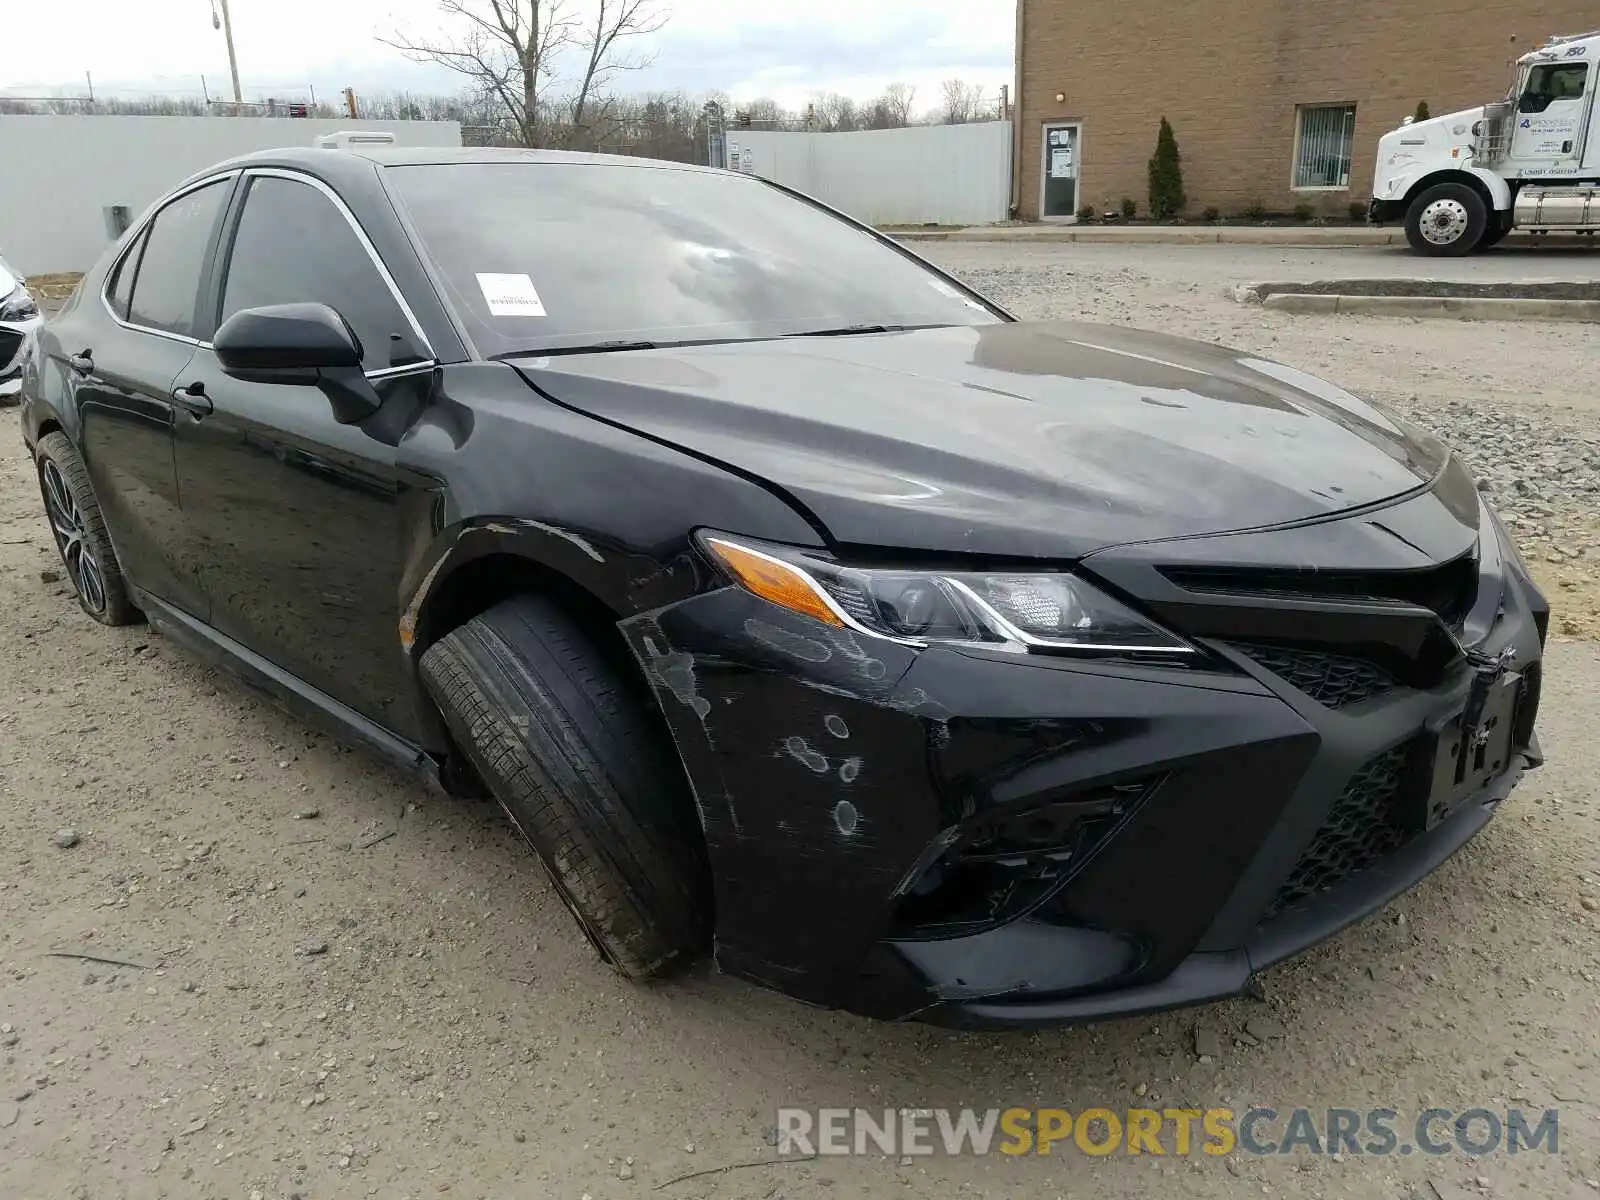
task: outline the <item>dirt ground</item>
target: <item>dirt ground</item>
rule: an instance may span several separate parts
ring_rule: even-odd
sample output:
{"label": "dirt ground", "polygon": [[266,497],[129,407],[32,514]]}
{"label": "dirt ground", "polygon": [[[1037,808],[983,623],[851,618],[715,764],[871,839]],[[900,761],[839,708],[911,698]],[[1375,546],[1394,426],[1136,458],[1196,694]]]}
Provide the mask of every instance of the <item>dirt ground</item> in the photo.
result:
{"label": "dirt ground", "polygon": [[[662,987],[629,986],[595,960],[529,856],[489,806],[449,801],[306,729],[141,627],[107,631],[84,618],[59,581],[13,409],[0,418],[0,1197],[415,1198],[837,1197],[1284,1196],[1348,1197],[1593,1196],[1600,1194],[1600,706],[1600,643],[1555,632],[1540,729],[1549,758],[1464,852],[1383,913],[1262,978],[1259,996],[1195,1010],[1037,1034],[995,1036],[883,1025],[803,1006],[702,970]],[[755,1166],[668,1183],[680,1175],[771,1158],[765,1135],[778,1106],[1245,1106],[1560,1109],[1560,1153],[1484,1157],[1130,1157],[850,1158]],[[1060,287],[1021,298],[1041,316],[1081,312],[1248,346],[1383,398],[1442,404],[1483,395],[1594,433],[1600,414],[1591,329],[1287,317],[1231,305],[1213,284],[1234,270],[1166,247],[1145,259],[1000,247],[936,250],[956,270],[1000,272],[1060,263]],[[1552,594],[1595,598],[1587,566],[1545,564],[1583,583]],[[1200,1060],[1195,1033],[1218,1043]]]}

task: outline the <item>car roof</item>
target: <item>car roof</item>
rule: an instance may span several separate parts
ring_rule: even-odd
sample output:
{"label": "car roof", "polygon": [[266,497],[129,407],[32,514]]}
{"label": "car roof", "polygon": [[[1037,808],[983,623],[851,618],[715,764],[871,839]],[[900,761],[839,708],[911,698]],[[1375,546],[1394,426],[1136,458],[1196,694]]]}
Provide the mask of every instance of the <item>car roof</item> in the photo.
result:
{"label": "car roof", "polygon": [[617,155],[561,151],[478,147],[372,146],[355,145],[336,149],[312,147],[290,147],[252,152],[217,164],[206,172],[255,166],[276,166],[300,168],[319,174],[339,161],[363,160],[380,167],[423,165],[513,164],[568,165],[602,165],[726,174],[711,167],[654,159]]}

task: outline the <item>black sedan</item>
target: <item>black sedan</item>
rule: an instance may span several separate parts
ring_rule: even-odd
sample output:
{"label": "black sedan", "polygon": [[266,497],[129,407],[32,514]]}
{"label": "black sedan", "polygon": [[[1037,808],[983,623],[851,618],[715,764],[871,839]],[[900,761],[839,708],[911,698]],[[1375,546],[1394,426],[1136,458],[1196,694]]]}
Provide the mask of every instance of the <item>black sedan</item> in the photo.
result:
{"label": "black sedan", "polygon": [[1447,448],[1334,386],[1268,360],[1124,328],[1022,322],[886,238],[798,195],[750,177],[671,164],[541,152],[287,150],[232,160],[193,178],[143,215],[29,348],[23,425],[54,534],[84,610],[107,625],[144,618],[307,714],[462,793],[497,798],[602,956],[632,978],[666,973],[712,947],[722,969],[813,1002],[877,1016],[980,1026],[1029,1025],[1158,1008],[1233,994],[1258,970],[1332,934],[1419,880],[1483,827],[1539,752],[1534,732],[1547,608],[1500,522]]}

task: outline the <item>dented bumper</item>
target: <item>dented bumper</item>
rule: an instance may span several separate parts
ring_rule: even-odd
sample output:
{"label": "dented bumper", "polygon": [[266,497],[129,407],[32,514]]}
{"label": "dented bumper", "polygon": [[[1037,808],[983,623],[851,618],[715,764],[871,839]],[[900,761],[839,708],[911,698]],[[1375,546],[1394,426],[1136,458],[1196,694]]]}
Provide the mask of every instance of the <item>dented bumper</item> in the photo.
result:
{"label": "dented bumper", "polygon": [[[701,811],[715,884],[717,960],[722,969],[814,1003],[876,1017],[989,1027],[1047,1024],[1199,1002],[1239,991],[1253,972],[1332,934],[1419,880],[1481,828],[1536,754],[1527,705],[1524,736],[1494,776],[1428,828],[1345,847],[1349,879],[1331,858],[1306,885],[1306,859],[1329,855],[1327,832],[1353,804],[1401,806],[1403,789],[1419,787],[1423,736],[1467,703],[1471,671],[1459,671],[1430,689],[1402,688],[1341,712],[1324,709],[1265,671],[1099,663],[940,646],[917,650],[821,624],[726,587],[626,621],[622,627],[662,703]],[[1510,605],[1494,639],[1537,663],[1541,639],[1530,602]]]}

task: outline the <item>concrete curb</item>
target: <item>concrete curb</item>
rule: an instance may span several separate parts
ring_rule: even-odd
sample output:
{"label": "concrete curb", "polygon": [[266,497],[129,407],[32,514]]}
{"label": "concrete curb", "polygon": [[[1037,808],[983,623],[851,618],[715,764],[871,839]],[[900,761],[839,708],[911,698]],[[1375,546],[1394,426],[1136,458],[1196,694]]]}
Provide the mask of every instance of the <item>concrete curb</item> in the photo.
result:
{"label": "concrete curb", "polygon": [[1153,244],[1198,245],[1227,244],[1276,246],[1313,249],[1339,247],[1376,247],[1405,244],[1402,230],[1353,227],[1272,227],[1228,226],[1118,227],[1066,226],[1045,228],[1026,226],[1022,227],[980,227],[941,230],[883,229],[886,235],[905,242],[929,241],[1026,244]]}
{"label": "concrete curb", "polygon": [[1600,301],[1523,298],[1461,297],[1354,296],[1331,294],[1276,293],[1263,297],[1246,288],[1237,288],[1234,297],[1244,303],[1257,303],[1265,308],[1286,313],[1386,316],[1504,321],[1561,321],[1600,322]]}

